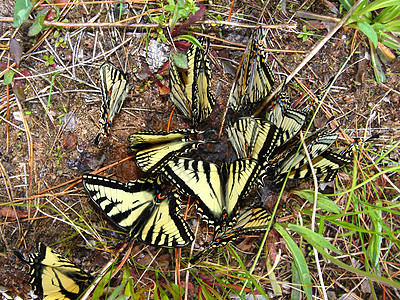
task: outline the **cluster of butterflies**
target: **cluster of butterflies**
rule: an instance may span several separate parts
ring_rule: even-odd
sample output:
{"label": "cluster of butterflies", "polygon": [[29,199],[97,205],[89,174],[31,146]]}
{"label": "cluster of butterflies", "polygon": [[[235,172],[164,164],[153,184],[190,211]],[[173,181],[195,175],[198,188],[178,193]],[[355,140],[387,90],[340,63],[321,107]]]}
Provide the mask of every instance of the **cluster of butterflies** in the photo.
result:
{"label": "cluster of butterflies", "polygon": [[[331,181],[342,166],[351,162],[351,149],[354,144],[336,149],[331,148],[339,135],[334,131],[318,130],[305,137],[305,149],[298,135],[306,121],[311,105],[302,110],[291,108],[286,95],[282,90],[275,99],[267,118],[240,117],[227,126],[228,136],[237,157],[232,163],[218,164],[188,157],[188,153],[207,141],[197,139],[202,130],[185,129],[168,132],[143,131],[129,135],[130,149],[136,152],[135,159],[136,165],[151,176],[126,183],[96,175],[86,174],[82,176],[83,185],[91,200],[118,228],[127,233],[130,239],[161,247],[178,248],[188,246],[194,239],[194,233],[180,212],[181,196],[194,197],[197,211],[205,222],[214,229],[212,240],[204,244],[196,255],[190,261],[195,263],[212,249],[226,244],[244,234],[265,231],[273,222],[270,212],[260,204],[252,203],[243,209],[244,200],[256,184],[261,185],[266,178],[276,183],[282,183],[286,178],[299,179],[311,177],[312,171],[307,156],[311,158],[314,170],[321,181]],[[171,60],[170,65],[171,99],[184,115],[197,125],[211,115],[215,101],[210,89],[210,68],[208,58],[209,40],[200,39],[204,49],[191,45],[187,52],[189,70],[181,70]],[[251,106],[263,100],[271,90],[274,83],[274,76],[267,62],[265,31],[259,27],[252,34],[238,70],[229,98],[229,106],[237,111],[244,107]],[[82,285],[89,281],[90,276],[40,242],[37,254],[31,254],[27,260],[18,252],[19,258],[30,265],[31,284],[37,293],[45,296],[57,291],[65,299],[75,299],[82,291]],[[115,115],[120,109],[127,94],[128,81],[126,75],[108,61],[100,67],[100,76],[103,98],[101,128],[95,140],[96,145],[102,135],[108,135],[111,123]]]}

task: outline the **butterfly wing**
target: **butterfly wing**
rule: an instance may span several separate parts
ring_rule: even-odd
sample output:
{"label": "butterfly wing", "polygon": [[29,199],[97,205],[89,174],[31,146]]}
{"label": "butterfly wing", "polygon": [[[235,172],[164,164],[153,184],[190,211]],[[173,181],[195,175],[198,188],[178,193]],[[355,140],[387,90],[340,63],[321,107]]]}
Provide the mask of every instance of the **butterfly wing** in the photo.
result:
{"label": "butterfly wing", "polygon": [[216,222],[219,223],[222,217],[224,210],[224,188],[221,181],[220,167],[215,164],[200,160],[196,160],[188,158],[175,158],[167,163],[163,168],[163,171],[169,181],[175,185],[181,193],[182,192],[188,196],[197,196],[199,213],[205,221],[212,225]]}
{"label": "butterfly wing", "polygon": [[204,45],[204,50],[193,44],[189,47],[187,52],[188,70],[179,70],[172,59],[170,59],[170,69],[171,91],[170,96],[171,100],[186,117],[192,119],[194,123],[200,122],[207,118],[212,113],[212,108],[215,104],[215,100],[210,91],[210,71],[209,62],[207,56],[209,48],[209,39],[200,38],[199,42]]}
{"label": "butterfly wing", "polygon": [[126,74],[125,74],[119,69],[110,62],[104,62],[100,68],[100,82],[102,94],[102,100],[100,124],[101,128],[95,139],[95,144],[98,144],[101,136],[103,135],[108,136],[111,124],[115,116],[120,110],[127,95],[128,85],[128,79]]}
{"label": "butterfly wing", "polygon": [[185,246],[192,241],[193,236],[187,224],[181,217],[177,215],[176,202],[171,201],[169,194],[165,197],[161,197],[162,190],[158,180],[149,178],[136,180],[125,184],[121,182],[96,175],[84,174],[82,178],[83,184],[91,199],[113,223],[124,231],[128,233],[131,238],[136,238],[144,242],[152,245],[170,248],[181,247]]}
{"label": "butterfly wing", "polygon": [[234,83],[232,87],[229,99],[229,105],[236,110],[242,107],[254,104],[260,101],[271,91],[274,81],[274,76],[267,62],[266,43],[265,39],[266,35],[266,31],[260,27],[253,31],[239,67],[236,76]]}
{"label": "butterfly wing", "polygon": [[135,151],[141,150],[149,147],[152,145],[166,143],[170,142],[174,140],[183,139],[191,135],[197,134],[202,132],[190,129],[183,129],[181,130],[177,130],[168,132],[164,131],[141,131],[130,135],[128,139],[130,143],[129,149]]}
{"label": "butterfly wing", "polygon": [[203,249],[190,260],[190,263],[194,264],[195,263],[208,252],[213,249],[224,245],[238,238],[242,235],[248,233],[252,233],[264,231],[266,230],[272,221],[272,217],[270,213],[264,208],[260,206],[251,206],[243,210],[237,218],[237,221],[235,225],[229,228],[224,232],[220,232],[220,234],[213,237],[213,240],[205,244]]}
{"label": "butterfly wing", "polygon": [[170,84],[170,98],[177,108],[183,113],[185,117],[192,119],[192,88],[194,77],[193,79],[194,74],[193,71],[187,70],[178,70],[178,68],[175,64],[173,58],[172,60],[170,56],[169,64]]}
{"label": "butterfly wing", "polygon": [[132,143],[130,148],[138,150],[135,156],[135,160],[138,167],[145,172],[153,172],[157,171],[170,160],[178,154],[182,154],[188,152],[199,145],[198,144],[203,143],[203,141],[195,140],[191,139],[186,133],[191,134],[195,131],[183,130],[169,133],[161,132],[139,132],[141,133],[131,135],[129,139]]}
{"label": "butterfly wing", "polygon": [[54,299],[77,299],[84,289],[83,287],[91,281],[92,276],[78,267],[43,243],[39,242],[37,245],[38,252],[30,254],[26,260],[20,252],[14,252],[22,261],[28,264],[30,268],[29,272],[30,278],[30,283],[35,294],[40,296],[47,300]]}
{"label": "butterfly wing", "polygon": [[[307,150],[312,161],[322,153],[329,149],[333,143],[337,140],[339,134],[335,133],[326,133],[328,134],[323,134],[318,137],[314,140],[307,146]],[[287,173],[291,167],[294,170],[302,167],[308,163],[308,161],[304,148],[301,148],[299,152],[285,158],[283,162],[280,165],[278,172],[280,174]]]}
{"label": "butterfly wing", "polygon": [[260,164],[268,160],[270,156],[281,143],[281,132],[278,127],[266,120],[262,119],[248,117],[244,117],[238,119],[228,130],[228,135],[238,157],[248,157],[260,160]]}
{"label": "butterfly wing", "polygon": [[194,118],[196,123],[201,122],[210,116],[213,108],[215,104],[215,100],[213,95],[210,90],[211,83],[211,79],[210,64],[208,59],[208,55],[209,47],[210,42],[208,38],[206,39],[202,38],[198,40],[203,46],[203,50],[193,44],[189,47],[188,54],[188,62],[194,61],[194,68],[195,76],[193,93],[192,97],[193,101],[192,108]]}
{"label": "butterfly wing", "polygon": [[[352,162],[352,157],[350,156],[341,149],[337,149],[333,150],[328,150],[324,152],[313,160],[313,167],[317,176],[319,181],[323,181],[328,182],[333,180],[336,176],[340,168]],[[307,164],[301,168],[290,173],[290,176],[296,179],[299,178],[308,178],[312,176],[312,172],[310,166]]]}
{"label": "butterfly wing", "polygon": [[274,104],[268,118],[269,121],[274,124],[281,130],[282,134],[281,138],[282,138],[281,144],[282,144],[291,139],[298,133],[304,124],[307,116],[306,112],[290,108],[287,102],[288,97],[285,93],[281,91],[274,103]]}
{"label": "butterfly wing", "polygon": [[[275,172],[274,178],[275,182],[280,182],[284,180],[286,176],[290,179],[304,179],[312,176],[312,172],[304,149],[302,147],[299,152],[283,158],[277,163],[272,162],[272,168]],[[307,149],[314,168],[318,177],[322,177],[325,172],[324,168],[329,165],[329,158],[324,159],[324,155],[335,141],[339,138],[337,133],[331,132],[333,133],[328,133],[322,134],[313,140],[308,144]],[[293,147],[293,149],[298,149],[298,145]],[[289,175],[286,174],[289,172]]]}
{"label": "butterfly wing", "polygon": [[248,158],[244,159],[240,159],[235,161],[231,164],[222,166],[226,169],[225,176],[225,202],[224,206],[228,216],[228,221],[233,220],[235,215],[236,210],[240,201],[243,201],[253,187],[258,178],[260,171],[260,166],[257,160]]}
{"label": "butterfly wing", "polygon": [[181,215],[178,205],[179,199],[175,193],[168,193],[165,198],[159,201],[155,207],[137,238],[147,244],[154,245],[161,245],[165,247],[172,248],[184,247],[193,241],[194,237],[193,233],[184,219]]}

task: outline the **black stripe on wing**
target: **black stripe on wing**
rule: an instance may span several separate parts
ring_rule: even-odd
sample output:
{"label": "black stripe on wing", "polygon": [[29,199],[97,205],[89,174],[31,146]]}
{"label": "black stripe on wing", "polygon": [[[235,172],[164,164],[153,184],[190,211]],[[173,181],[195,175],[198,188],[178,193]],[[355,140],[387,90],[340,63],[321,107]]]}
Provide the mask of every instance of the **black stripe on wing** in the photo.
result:
{"label": "black stripe on wing", "polygon": [[185,221],[179,214],[177,201],[178,199],[174,192],[168,192],[164,193],[158,179],[139,179],[125,184],[118,181],[95,175],[88,174],[84,174],[82,178],[83,184],[91,199],[113,223],[124,231],[128,233],[130,238],[135,238],[151,245],[171,248],[182,247],[190,243],[193,239],[193,234]]}
{"label": "black stripe on wing", "polygon": [[228,228],[223,232],[219,232],[216,236],[215,234],[213,238],[210,242],[206,243],[202,246],[202,250],[193,257],[190,261],[190,263],[194,264],[200,259],[208,252],[215,248],[225,245],[233,241],[238,238],[242,235],[250,233],[255,233],[264,231],[269,227],[267,226],[272,226],[271,222],[273,222],[271,214],[264,208],[260,206],[251,206],[251,207],[244,209],[237,218],[236,224]]}

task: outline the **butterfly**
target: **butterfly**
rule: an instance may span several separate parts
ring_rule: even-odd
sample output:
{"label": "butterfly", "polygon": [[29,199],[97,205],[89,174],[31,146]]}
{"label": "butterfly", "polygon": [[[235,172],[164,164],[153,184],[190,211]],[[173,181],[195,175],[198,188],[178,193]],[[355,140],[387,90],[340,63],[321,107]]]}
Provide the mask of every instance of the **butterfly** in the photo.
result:
{"label": "butterfly", "polygon": [[238,110],[243,107],[249,106],[261,101],[264,97],[265,98],[272,89],[274,82],[274,76],[267,62],[266,41],[266,30],[261,27],[259,27],[252,32],[250,39],[245,51],[238,69],[236,75],[230,94],[228,103],[233,109]]}
{"label": "butterfly", "polygon": [[108,136],[110,130],[111,124],[115,116],[120,110],[127,95],[129,86],[128,83],[128,76],[125,74],[118,68],[110,62],[106,62],[101,65],[99,72],[100,72],[100,81],[102,96],[101,117],[99,121],[101,127],[97,135],[94,140],[94,144],[98,145],[102,135]]}
{"label": "butterfly", "polygon": [[237,120],[227,128],[229,139],[236,153],[237,157],[241,158],[248,157],[256,159],[262,164],[269,159],[269,158],[284,141],[281,130],[276,125],[265,119],[248,117],[242,117]]}
{"label": "butterfly", "polygon": [[[280,183],[287,177],[290,179],[304,179],[312,176],[312,173],[306,153],[303,147],[299,148],[301,141],[298,141],[298,143],[294,145],[279,157],[279,156],[269,162],[269,167],[266,172],[272,179],[276,183]],[[319,134],[316,138],[306,140],[307,151],[313,164],[313,168],[315,169],[317,177],[323,178],[327,170],[324,166],[328,167],[329,157],[327,153],[331,152],[330,148],[337,139],[339,134],[333,132]],[[336,170],[340,166],[332,166]],[[323,159],[324,156],[328,159]]]}
{"label": "butterfly", "polygon": [[189,118],[196,124],[208,118],[212,111],[212,109],[215,104],[215,100],[210,90],[210,82],[211,78],[210,73],[210,67],[208,58],[209,44],[209,39],[200,38],[199,41],[203,46],[203,50],[194,44],[189,47],[187,52],[188,70],[182,70],[177,67],[172,59],[170,57],[170,72],[171,90],[170,97],[172,101],[185,116],[185,117]]}
{"label": "butterfly", "polygon": [[35,294],[41,297],[45,300],[58,299],[69,299],[73,300],[77,299],[79,295],[83,293],[84,289],[92,280],[92,276],[56,252],[52,249],[41,242],[37,242],[37,253],[30,253],[27,259],[20,253],[16,251],[14,253],[20,260],[29,265],[30,283]]}
{"label": "butterfly", "polygon": [[306,110],[301,111],[301,110],[294,109],[289,106],[289,98],[284,91],[280,91],[276,98],[274,99],[272,108],[267,118],[270,122],[274,124],[281,130],[281,134],[282,138],[281,143],[282,144],[288,141],[298,134],[300,130],[303,126],[306,120],[307,114]]}
{"label": "butterfly", "polygon": [[189,136],[201,133],[197,131],[188,129],[178,130],[169,132],[159,131],[143,131],[132,134],[128,139],[130,143],[129,150],[136,151],[135,160],[137,165],[143,172],[153,172],[158,170],[176,155],[188,152],[200,144],[205,142],[199,140],[195,140]]}
{"label": "butterfly", "polygon": [[184,158],[177,157],[166,164],[162,170],[168,180],[177,187],[179,191],[187,196],[196,196],[198,212],[209,225],[214,227],[214,231],[217,232],[230,224],[234,220],[239,201],[243,199],[248,194],[257,178],[260,171],[260,167],[257,161],[249,158],[237,160],[230,164],[225,163],[221,166],[207,161]]}
{"label": "butterfly", "polygon": [[179,197],[175,191],[164,191],[159,177],[153,179],[151,178],[139,179],[125,183],[97,175],[85,174],[81,177],[83,185],[90,198],[111,221],[111,222],[123,231],[127,233],[130,239],[136,239],[147,244],[161,247],[172,248],[184,247],[194,240],[193,234],[187,223],[180,214],[178,205],[180,201]]}
{"label": "butterfly", "polygon": [[253,205],[243,210],[239,215],[235,224],[224,231],[213,237],[213,238],[210,242],[206,243],[202,246],[202,250],[191,259],[190,263],[194,264],[195,263],[208,252],[213,249],[224,245],[238,238],[242,235],[249,233],[253,233],[265,231],[268,227],[273,222],[271,214],[264,208],[258,205]]}

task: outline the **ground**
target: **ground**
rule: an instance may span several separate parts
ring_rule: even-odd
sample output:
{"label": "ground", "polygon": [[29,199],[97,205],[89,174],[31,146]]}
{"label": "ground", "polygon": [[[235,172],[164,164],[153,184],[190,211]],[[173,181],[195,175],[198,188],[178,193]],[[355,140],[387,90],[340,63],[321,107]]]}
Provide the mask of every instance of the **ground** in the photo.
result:
{"label": "ground", "polygon": [[[63,17],[67,25],[45,29],[35,36],[29,37],[28,32],[32,22],[25,23],[17,30],[12,27],[13,1],[0,2],[1,62],[12,65],[15,60],[13,51],[8,48],[10,37],[14,37],[22,48],[22,59],[18,70],[29,77],[21,81],[25,97],[15,99],[11,85],[0,87],[0,133],[2,141],[0,148],[1,191],[0,210],[1,229],[0,256],[0,282],[9,295],[28,298],[27,271],[12,251],[33,252],[35,240],[43,241],[86,270],[97,274],[113,258],[113,252],[123,246],[125,236],[117,231],[91,204],[79,181],[83,173],[102,170],[102,174],[125,182],[145,175],[136,167],[129,150],[127,139],[131,133],[142,130],[166,130],[173,106],[167,93],[162,95],[154,77],[143,78],[141,71],[149,62],[148,45],[168,30],[158,31],[146,25],[155,23],[145,15],[120,26],[93,26],[87,25],[114,22],[119,10],[109,3],[71,4]],[[388,167],[398,166],[398,153],[400,93],[399,82],[400,62],[396,59],[385,64],[386,83],[377,84],[369,58],[369,46],[366,37],[345,25],[328,41],[295,77],[313,92],[322,87],[345,66],[335,82],[314,122],[316,128],[323,127],[332,113],[340,129],[339,145],[346,145],[356,137],[367,138],[374,134],[380,134],[373,147],[358,152],[358,164],[373,175]],[[212,89],[217,102],[210,119],[201,124],[200,129],[213,129],[219,131],[236,69],[251,32],[244,24],[256,25],[259,16],[262,24],[287,24],[270,30],[268,34],[270,53],[269,60],[276,76],[276,87],[298,66],[313,46],[321,40],[335,24],[323,21],[302,19],[293,15],[302,3],[270,1],[265,8],[256,3],[235,0],[232,10],[231,24],[214,26],[203,22],[189,26],[186,31],[197,36],[200,31],[211,38],[212,70]],[[208,259],[209,263],[181,273],[177,271],[179,255],[184,262],[180,268],[186,268],[191,253],[189,248],[180,252],[135,244],[129,258],[130,274],[140,284],[135,288],[138,294],[154,293],[154,281],[164,288],[173,282],[182,284],[189,299],[196,298],[201,285],[198,280],[209,284],[225,298],[234,296],[224,288],[228,285],[234,291],[237,278],[225,275],[225,271],[233,273],[243,267],[223,249],[212,254]],[[102,138],[98,147],[92,142],[99,129],[101,98],[98,68],[107,59],[128,74],[130,86],[129,95],[112,125],[110,136]],[[398,291],[383,284],[371,284],[325,260],[324,277],[330,299],[338,299],[343,294],[358,300],[371,296],[371,285],[377,297],[398,298]],[[292,254],[274,228],[267,238],[269,258],[263,253],[253,274],[263,277],[274,263],[274,259],[281,259],[274,272],[277,282],[292,283]],[[400,187],[397,174],[389,173],[376,179],[375,186],[366,188],[365,202],[375,206],[393,206]],[[277,221],[294,224],[304,200],[292,193],[293,189],[313,189],[312,181],[291,182],[284,192],[277,213]],[[202,147],[192,155],[213,161],[234,160],[225,133],[219,143]],[[234,246],[243,256],[245,267],[250,270],[263,236],[241,239]],[[343,261],[365,271],[355,250],[363,251],[360,236],[357,232],[350,241],[341,236],[335,245],[350,254],[357,256],[357,262],[346,256]],[[207,13],[203,20],[228,20],[230,4],[222,1],[206,6]],[[303,10],[325,16],[343,17],[330,11],[330,5],[340,8],[338,2],[321,1],[309,4]],[[195,248],[208,238],[205,224],[200,223],[193,209],[188,214],[188,222],[197,233]],[[251,193],[251,197],[261,197],[272,212],[280,192],[267,185],[266,189]],[[160,6],[129,2],[122,15],[124,20]],[[269,281],[260,281],[265,290],[281,299],[289,299],[293,286],[281,285],[281,296],[270,282],[275,280],[271,276]],[[300,99],[303,107],[308,98],[298,83],[291,81],[287,90],[293,103]],[[395,234],[399,232],[398,214],[380,210],[380,217]],[[301,249],[307,260],[315,287],[319,285],[316,264],[304,242]],[[189,128],[193,124],[175,110],[169,129]],[[340,172],[335,191],[347,190],[353,183],[348,171]],[[337,232],[343,233],[339,224],[329,223],[322,234],[331,241],[338,239]],[[385,259],[390,260],[400,250],[384,235]],[[382,264],[384,277],[399,278],[395,264]],[[351,195],[333,198],[340,207],[348,209]],[[123,278],[121,271],[112,280],[111,287],[118,286]],[[160,84],[169,86],[168,72],[163,72]],[[312,294],[322,298],[321,291],[316,287]],[[213,256],[218,258],[219,267],[212,266]],[[310,35],[304,39],[303,24]],[[351,206],[351,212],[366,209]],[[386,164],[373,163],[380,157]],[[367,229],[374,228],[369,217]],[[36,6],[32,18],[41,9]],[[300,245],[300,235],[293,237]],[[312,204],[304,204],[305,208],[312,209]],[[359,177],[358,184],[368,179]],[[250,284],[243,291],[250,293]],[[220,275],[211,274],[218,268]],[[140,24],[136,28],[125,24]],[[238,293],[244,284],[240,280]],[[341,217],[347,222],[352,217]],[[245,273],[237,271],[239,278]],[[368,188],[378,190],[374,194]]]}

